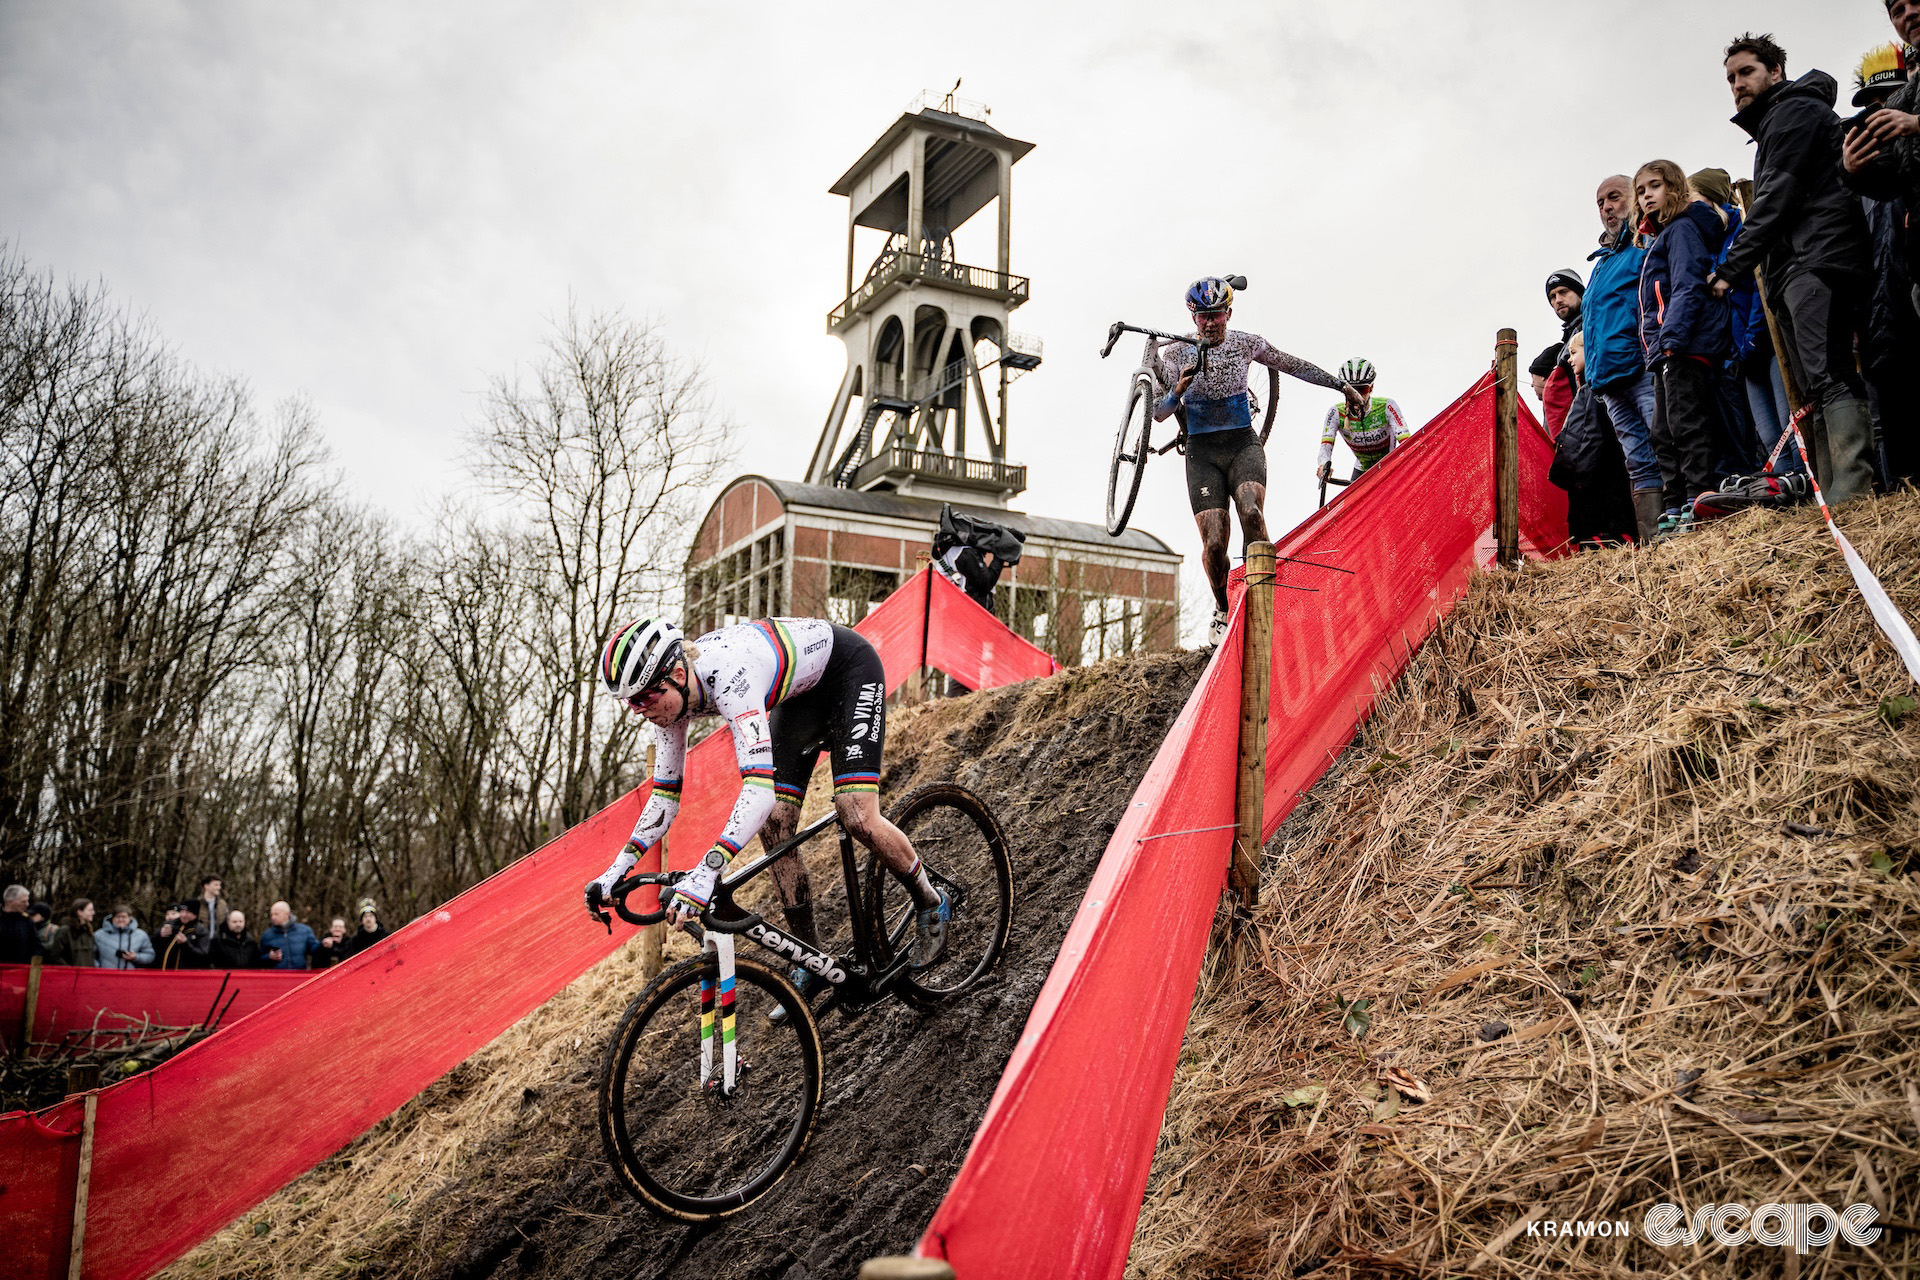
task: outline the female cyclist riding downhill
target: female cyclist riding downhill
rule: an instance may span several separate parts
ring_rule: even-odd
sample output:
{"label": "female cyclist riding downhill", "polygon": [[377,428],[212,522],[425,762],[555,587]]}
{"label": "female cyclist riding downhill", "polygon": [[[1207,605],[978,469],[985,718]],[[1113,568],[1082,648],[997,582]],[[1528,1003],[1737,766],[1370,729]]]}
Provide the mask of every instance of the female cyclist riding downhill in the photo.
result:
{"label": "female cyclist riding downhill", "polygon": [[[610,692],[655,726],[656,756],[653,791],[627,843],[604,873],[585,887],[587,910],[597,915],[614,884],[665,836],[678,810],[689,724],[694,715],[722,715],[731,730],[742,786],[726,828],[698,866],[677,882],[668,905],[670,924],[689,922],[708,906],[721,873],[746,844],[765,828],[765,845],[779,844],[795,832],[802,798],[823,746],[830,751],[836,808],[847,831],[884,861],[906,886],[918,906],[915,968],[932,967],[943,955],[949,904],[928,876],[907,837],[881,814],[877,797],[885,729],[886,676],[881,658],[865,638],[849,628],[814,618],[769,618],[708,633],[690,644],[671,621],[643,618],[617,630],[600,655],[600,674]],[[792,935],[817,948],[810,883],[800,855],[794,851],[771,867]],[[804,995],[815,982],[815,975],[801,966],[791,978]]]}

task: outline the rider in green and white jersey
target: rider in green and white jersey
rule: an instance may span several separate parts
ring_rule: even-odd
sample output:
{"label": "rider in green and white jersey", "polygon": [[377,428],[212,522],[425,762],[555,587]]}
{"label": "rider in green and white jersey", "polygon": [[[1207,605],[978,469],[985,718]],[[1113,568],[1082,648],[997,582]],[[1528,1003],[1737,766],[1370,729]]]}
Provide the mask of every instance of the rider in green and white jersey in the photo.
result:
{"label": "rider in green and white jersey", "polygon": [[1344,438],[1357,463],[1352,478],[1356,479],[1378,462],[1394,447],[1405,442],[1411,434],[1398,404],[1390,398],[1372,396],[1377,371],[1367,359],[1355,357],[1342,365],[1340,378],[1360,393],[1361,403],[1357,411],[1349,404],[1339,404],[1329,409],[1325,420],[1318,459],[1317,478],[1325,482],[1331,475],[1333,451],[1336,435]]}

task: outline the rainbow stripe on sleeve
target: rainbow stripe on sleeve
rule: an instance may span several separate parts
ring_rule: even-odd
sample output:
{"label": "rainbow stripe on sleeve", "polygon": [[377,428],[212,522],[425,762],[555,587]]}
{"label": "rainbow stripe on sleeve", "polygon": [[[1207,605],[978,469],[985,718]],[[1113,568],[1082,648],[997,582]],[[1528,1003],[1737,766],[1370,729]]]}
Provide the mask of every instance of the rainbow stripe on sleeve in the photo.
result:
{"label": "rainbow stripe on sleeve", "polygon": [[780,799],[790,801],[798,805],[804,798],[806,788],[788,783],[775,782],[776,796]]}
{"label": "rainbow stripe on sleeve", "polygon": [[878,772],[851,772],[844,774],[835,774],[834,792],[836,796],[852,793],[878,793],[879,776]]}
{"label": "rainbow stripe on sleeve", "polygon": [[654,795],[678,803],[681,798],[682,782],[678,780],[670,780],[654,777],[652,781]]}
{"label": "rainbow stripe on sleeve", "polygon": [[765,707],[769,710],[790,693],[794,669],[795,645],[791,637],[777,619],[760,619],[750,625],[772,646],[776,660],[776,670],[765,696]]}
{"label": "rainbow stripe on sleeve", "polygon": [[774,789],[774,771],[773,767],[757,766],[742,767],[739,772],[745,786],[750,786],[766,789]]}

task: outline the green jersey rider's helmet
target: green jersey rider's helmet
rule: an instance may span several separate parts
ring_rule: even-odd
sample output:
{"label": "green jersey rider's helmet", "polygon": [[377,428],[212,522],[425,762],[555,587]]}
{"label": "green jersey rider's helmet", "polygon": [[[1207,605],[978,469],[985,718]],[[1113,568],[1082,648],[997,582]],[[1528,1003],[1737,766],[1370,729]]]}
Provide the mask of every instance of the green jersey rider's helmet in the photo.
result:
{"label": "green jersey rider's helmet", "polygon": [[1356,388],[1372,386],[1376,380],[1377,374],[1375,367],[1366,358],[1356,357],[1346,361],[1340,368],[1339,376],[1342,381]]}

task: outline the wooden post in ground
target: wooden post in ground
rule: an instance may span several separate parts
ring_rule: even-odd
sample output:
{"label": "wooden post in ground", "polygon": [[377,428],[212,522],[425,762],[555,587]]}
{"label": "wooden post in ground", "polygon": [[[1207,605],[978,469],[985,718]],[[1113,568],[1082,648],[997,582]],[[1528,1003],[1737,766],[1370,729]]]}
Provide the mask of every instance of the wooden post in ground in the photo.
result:
{"label": "wooden post in ground", "polygon": [[98,1064],[78,1064],[68,1067],[66,1093],[69,1097],[99,1088],[101,1069]]}
{"label": "wooden post in ground", "polygon": [[98,1096],[97,1090],[86,1093],[84,1104],[84,1115],[76,1185],[74,1211],[70,1245],[68,1280],[80,1280],[82,1273],[82,1261],[94,1144]]}
{"label": "wooden post in ground", "polygon": [[38,956],[31,958],[21,1028],[20,1051],[23,1057],[32,1043],[37,1011],[37,1005],[42,973],[43,959]]}
{"label": "wooden post in ground", "polygon": [[956,1280],[952,1266],[943,1260],[895,1256],[873,1258],[862,1264],[857,1280]]}
{"label": "wooden post in ground", "polygon": [[[664,943],[666,924],[662,922],[642,927],[640,934],[640,957],[643,981],[649,981],[660,972],[664,964]],[[667,841],[664,835],[655,847],[656,871],[666,871],[668,863]],[[649,779],[653,778],[656,759],[656,745],[650,744],[647,750],[647,770]]]}
{"label": "wooden post in ground", "polygon": [[1262,845],[1270,688],[1275,568],[1275,548],[1270,542],[1258,541],[1246,544],[1245,640],[1242,663],[1242,689],[1236,801],[1236,831],[1228,880],[1240,905],[1250,907],[1256,902],[1259,885],[1259,856]]}
{"label": "wooden post in ground", "polygon": [[[1797,413],[1804,403],[1795,380],[1777,317],[1771,303],[1762,268],[1756,267],[1754,272],[1756,288],[1788,402],[1789,413]],[[1752,181],[1743,179],[1734,183],[1735,198],[1744,219],[1749,213],[1752,199]]]}
{"label": "wooden post in ground", "polygon": [[1496,388],[1494,473],[1495,483],[1495,530],[1499,566],[1514,569],[1520,562],[1519,531],[1517,337],[1515,329],[1503,328],[1498,331],[1495,361]]}

